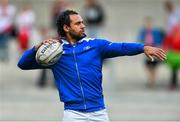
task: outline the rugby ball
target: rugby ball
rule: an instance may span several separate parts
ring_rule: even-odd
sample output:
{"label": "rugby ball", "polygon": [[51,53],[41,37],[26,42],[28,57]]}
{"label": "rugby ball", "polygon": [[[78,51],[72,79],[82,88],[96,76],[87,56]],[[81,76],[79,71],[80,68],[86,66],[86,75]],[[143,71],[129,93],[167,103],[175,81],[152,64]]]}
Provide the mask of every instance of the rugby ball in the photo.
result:
{"label": "rugby ball", "polygon": [[63,51],[63,48],[61,43],[59,42],[55,42],[51,43],[45,43],[40,46],[36,53],[36,57],[35,57],[38,64],[42,65],[43,66],[49,66],[55,64],[61,56]]}

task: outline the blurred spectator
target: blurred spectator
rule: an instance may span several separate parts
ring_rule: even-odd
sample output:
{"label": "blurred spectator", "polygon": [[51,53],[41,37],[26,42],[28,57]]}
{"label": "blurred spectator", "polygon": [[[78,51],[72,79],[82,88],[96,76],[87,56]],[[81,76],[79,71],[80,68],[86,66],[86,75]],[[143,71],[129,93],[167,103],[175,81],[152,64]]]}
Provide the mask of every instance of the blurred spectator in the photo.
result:
{"label": "blurred spectator", "polygon": [[[43,69],[40,71],[40,75],[37,82],[37,86],[41,88],[46,86],[48,81],[48,73],[50,72],[49,69]],[[42,26],[41,26],[39,30],[40,36],[40,40],[42,41],[48,39],[49,39],[50,35],[49,36],[49,31],[48,27]]]}
{"label": "blurred spectator", "polygon": [[23,51],[25,50],[29,47],[29,43],[32,32],[33,27],[35,23],[35,14],[33,10],[32,9],[31,5],[28,3],[24,3],[18,15],[17,14],[16,22],[18,30],[18,39],[19,45],[21,52],[25,52]]}
{"label": "blurred spectator", "polygon": [[102,5],[96,0],[85,0],[84,13],[85,23],[86,21],[87,26],[88,36],[91,37],[96,38],[98,34],[99,29],[103,24],[105,19],[105,15]]}
{"label": "blurred spectator", "polygon": [[167,18],[166,16],[167,20],[166,23],[167,23],[166,27],[166,31],[167,33],[171,33],[172,30],[175,25],[176,27],[177,22],[179,22],[180,20],[180,8],[175,8],[174,3],[173,5],[172,1],[168,0],[166,2],[165,0],[164,7],[164,8],[167,14]]}
{"label": "blurred spectator", "polygon": [[[144,21],[144,25],[141,29],[139,33],[138,41],[139,40],[143,42],[141,43],[145,43],[143,44],[150,46],[161,47],[162,41],[164,37],[163,34],[162,30],[158,28],[155,28],[153,24],[153,19],[150,17],[146,17]],[[148,78],[149,86],[152,87],[154,86],[156,78],[156,69],[158,62],[159,61],[155,59],[153,62],[148,58],[146,56],[145,60],[145,64],[148,74]]]}
{"label": "blurred spectator", "polygon": [[70,2],[67,0],[56,0],[53,2],[52,9],[51,13],[52,11],[51,15],[52,27],[55,28],[56,28],[56,23],[57,17],[59,13],[65,10],[70,6]]}
{"label": "blurred spectator", "polygon": [[164,49],[167,50],[167,63],[170,67],[172,72],[171,76],[170,87],[171,89],[175,89],[177,87],[178,83],[178,76],[177,78],[178,69],[180,66],[180,9],[175,8],[172,2],[170,1],[166,1],[164,5],[164,7],[168,15],[167,20],[166,37],[164,43]]}
{"label": "blurred spectator", "polygon": [[8,51],[8,40],[10,39],[9,37],[12,32],[13,28],[13,20],[16,10],[16,9],[13,5],[9,4],[9,1],[7,0],[0,0],[0,60],[5,62],[8,61],[9,56]]}

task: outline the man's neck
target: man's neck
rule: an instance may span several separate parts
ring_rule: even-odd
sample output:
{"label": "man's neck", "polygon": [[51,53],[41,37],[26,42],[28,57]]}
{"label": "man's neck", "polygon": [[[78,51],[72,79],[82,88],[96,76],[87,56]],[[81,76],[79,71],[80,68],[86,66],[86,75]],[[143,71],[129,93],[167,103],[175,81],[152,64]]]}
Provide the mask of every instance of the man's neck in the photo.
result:
{"label": "man's neck", "polygon": [[76,44],[77,42],[85,37],[87,36],[85,34],[84,36],[77,38],[73,38],[72,36],[68,35],[64,38],[72,45]]}
{"label": "man's neck", "polygon": [[72,45],[74,45],[77,41],[77,40],[72,38],[72,37],[68,35],[65,37],[68,42]]}

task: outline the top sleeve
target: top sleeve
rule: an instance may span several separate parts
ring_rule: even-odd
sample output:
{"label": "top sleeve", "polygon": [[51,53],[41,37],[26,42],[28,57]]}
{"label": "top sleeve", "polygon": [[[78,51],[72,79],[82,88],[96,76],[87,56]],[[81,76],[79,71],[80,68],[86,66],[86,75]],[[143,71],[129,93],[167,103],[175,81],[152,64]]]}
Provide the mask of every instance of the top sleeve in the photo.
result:
{"label": "top sleeve", "polygon": [[107,58],[111,58],[119,56],[127,56],[136,55],[144,52],[144,44],[138,43],[119,43],[111,42],[107,40],[98,40],[98,43],[97,41],[100,51],[101,54],[104,59]]}
{"label": "top sleeve", "polygon": [[17,65],[18,67],[24,70],[36,69],[40,69],[49,68],[47,67],[42,66],[37,63],[35,58],[36,52],[35,48],[34,47],[30,49],[24,52],[24,53],[20,59]]}

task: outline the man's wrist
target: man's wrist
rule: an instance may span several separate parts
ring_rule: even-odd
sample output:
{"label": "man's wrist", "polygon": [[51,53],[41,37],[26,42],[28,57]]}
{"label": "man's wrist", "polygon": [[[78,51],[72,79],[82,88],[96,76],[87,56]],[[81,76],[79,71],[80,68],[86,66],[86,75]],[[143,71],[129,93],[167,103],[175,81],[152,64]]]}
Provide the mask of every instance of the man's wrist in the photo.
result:
{"label": "man's wrist", "polygon": [[144,45],[144,53],[148,48],[149,47],[151,46]]}
{"label": "man's wrist", "polygon": [[35,45],[34,48],[36,52],[39,48],[41,46],[39,45]]}

